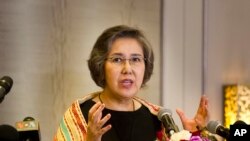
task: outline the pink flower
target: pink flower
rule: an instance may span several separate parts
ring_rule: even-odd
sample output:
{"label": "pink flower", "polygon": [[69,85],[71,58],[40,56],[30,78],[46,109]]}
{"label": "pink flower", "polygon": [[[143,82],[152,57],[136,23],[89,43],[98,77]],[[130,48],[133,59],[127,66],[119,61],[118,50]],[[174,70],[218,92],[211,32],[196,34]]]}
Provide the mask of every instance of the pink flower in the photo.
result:
{"label": "pink flower", "polygon": [[203,141],[201,137],[199,136],[191,136],[190,141]]}

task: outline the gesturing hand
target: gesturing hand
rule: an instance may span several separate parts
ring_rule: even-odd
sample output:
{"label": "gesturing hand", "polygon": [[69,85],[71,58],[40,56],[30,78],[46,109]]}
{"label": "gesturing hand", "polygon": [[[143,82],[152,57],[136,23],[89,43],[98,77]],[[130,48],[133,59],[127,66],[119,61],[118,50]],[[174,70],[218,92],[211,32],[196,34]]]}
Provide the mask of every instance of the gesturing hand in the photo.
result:
{"label": "gesturing hand", "polygon": [[192,132],[197,131],[197,126],[201,128],[206,126],[206,122],[207,122],[209,117],[208,106],[208,101],[207,97],[203,95],[200,100],[200,103],[197,111],[196,114],[193,119],[188,119],[185,115],[183,111],[179,109],[176,110],[180,118],[184,129],[185,129]]}
{"label": "gesturing hand", "polygon": [[107,131],[111,129],[111,125],[108,125],[104,127],[102,126],[110,119],[111,115],[109,114],[102,118],[102,112],[105,106],[105,105],[99,102],[98,102],[89,110],[88,117],[87,134],[86,140],[89,141],[101,141],[102,135],[107,132]]}

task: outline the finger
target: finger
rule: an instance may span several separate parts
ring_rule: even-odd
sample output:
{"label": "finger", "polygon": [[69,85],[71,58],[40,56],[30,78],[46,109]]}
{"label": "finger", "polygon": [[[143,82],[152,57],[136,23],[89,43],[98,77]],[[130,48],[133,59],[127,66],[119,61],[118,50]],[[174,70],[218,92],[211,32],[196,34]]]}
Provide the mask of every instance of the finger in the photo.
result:
{"label": "finger", "polygon": [[89,110],[89,112],[88,117],[90,121],[97,122],[99,118],[100,119],[101,118],[101,114],[103,109],[104,109],[104,105],[102,103],[98,102]]}
{"label": "finger", "polygon": [[199,107],[203,107],[203,106],[205,103],[204,104],[205,100],[205,96],[203,94],[202,97],[200,99]]}
{"label": "finger", "polygon": [[111,118],[111,114],[108,114],[100,120],[99,123],[101,127]]}
{"label": "finger", "polygon": [[204,102],[205,107],[208,108],[209,101],[207,97],[203,98],[205,99]]}
{"label": "finger", "polygon": [[186,118],[185,114],[184,113],[181,109],[176,109],[176,111],[180,118],[182,122],[184,122]]}
{"label": "finger", "polygon": [[97,102],[97,103],[93,105],[89,111],[89,115],[90,114],[94,113],[100,106],[101,104],[101,102]]}
{"label": "finger", "polygon": [[201,113],[201,114],[205,112],[206,112],[206,108],[208,103],[207,100],[206,96],[204,95],[202,95],[201,99],[200,97],[200,102],[197,113]]}
{"label": "finger", "polygon": [[198,125],[198,126],[203,127],[205,126],[207,121],[208,121],[209,117],[208,106],[208,99],[204,94],[201,98],[199,107],[197,113],[195,117],[195,120]]}
{"label": "finger", "polygon": [[110,124],[104,127],[100,130],[100,135],[103,135],[104,134],[112,128],[112,126]]}
{"label": "finger", "polygon": [[207,106],[208,104],[208,97],[205,95],[202,96],[202,101],[203,105]]}
{"label": "finger", "polygon": [[207,97],[205,97],[204,100],[204,110],[206,118],[207,122],[208,121],[210,117],[209,118],[210,114],[208,109],[209,105],[209,101]]}
{"label": "finger", "polygon": [[102,104],[96,109],[96,112],[95,110],[92,116],[92,119],[96,122],[98,122],[102,117],[102,112],[105,106],[106,105]]}
{"label": "finger", "polygon": [[105,106],[102,102],[101,105],[96,109],[95,113],[97,114],[102,112]]}
{"label": "finger", "polygon": [[207,114],[208,108],[208,99],[204,94],[201,98],[202,103],[201,101],[202,105],[200,106],[201,108],[201,112],[205,114]]}

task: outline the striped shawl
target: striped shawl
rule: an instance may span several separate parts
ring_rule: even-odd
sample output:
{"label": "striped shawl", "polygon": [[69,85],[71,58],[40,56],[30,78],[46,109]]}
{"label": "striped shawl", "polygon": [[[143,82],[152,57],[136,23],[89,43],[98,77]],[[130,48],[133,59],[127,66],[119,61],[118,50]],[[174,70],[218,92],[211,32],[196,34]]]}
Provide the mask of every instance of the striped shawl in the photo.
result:
{"label": "striped shawl", "polygon": [[[56,133],[54,137],[54,141],[86,141],[87,123],[82,113],[80,108],[80,104],[88,100],[93,98],[99,94],[99,92],[95,92],[86,96],[81,99],[76,100],[67,110],[64,115],[61,121]],[[152,114],[157,116],[158,112],[161,107],[150,103],[144,100],[137,97],[135,97],[134,100],[135,100],[146,106]],[[163,130],[156,134],[157,138],[157,141],[166,141],[166,135],[164,131],[164,128],[161,129]]]}

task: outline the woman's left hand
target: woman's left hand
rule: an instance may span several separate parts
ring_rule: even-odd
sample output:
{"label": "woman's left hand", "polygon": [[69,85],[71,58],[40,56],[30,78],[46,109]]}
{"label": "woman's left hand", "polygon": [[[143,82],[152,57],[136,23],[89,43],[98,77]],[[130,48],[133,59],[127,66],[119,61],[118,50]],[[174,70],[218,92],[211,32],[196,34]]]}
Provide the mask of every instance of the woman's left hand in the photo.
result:
{"label": "woman's left hand", "polygon": [[178,109],[176,111],[180,118],[184,129],[190,131],[190,132],[194,132],[198,130],[197,127],[202,128],[206,126],[209,116],[208,107],[208,100],[206,96],[204,95],[203,95],[200,100],[200,103],[197,111],[196,114],[193,119],[189,119],[187,118],[182,110]]}

